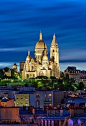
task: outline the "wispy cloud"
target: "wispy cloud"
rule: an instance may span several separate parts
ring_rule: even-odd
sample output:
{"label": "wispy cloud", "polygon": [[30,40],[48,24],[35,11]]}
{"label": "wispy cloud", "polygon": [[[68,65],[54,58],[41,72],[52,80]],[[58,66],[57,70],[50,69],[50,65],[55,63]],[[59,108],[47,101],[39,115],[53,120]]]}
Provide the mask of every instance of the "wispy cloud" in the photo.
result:
{"label": "wispy cloud", "polygon": [[12,67],[14,63],[12,62],[0,62],[0,68],[8,67],[12,68]]}
{"label": "wispy cloud", "polygon": [[[15,62],[0,62],[0,69],[7,67],[11,68],[12,70],[14,63]],[[20,67],[18,62],[16,62],[18,71],[20,70]]]}
{"label": "wispy cloud", "polygon": [[85,60],[86,62],[86,49],[84,48],[70,48],[72,49],[68,48],[70,49],[66,48],[68,49],[62,49],[60,53],[60,59],[61,61],[65,61],[69,60],[68,61],[72,60],[75,61],[73,60],[78,61],[80,60],[81,61]]}
{"label": "wispy cloud", "polygon": [[8,52],[15,51],[13,52],[18,51],[29,51],[27,50],[33,51],[34,47],[32,46],[28,46],[30,47],[25,47],[13,48],[0,48],[0,52],[7,52],[10,51]]}

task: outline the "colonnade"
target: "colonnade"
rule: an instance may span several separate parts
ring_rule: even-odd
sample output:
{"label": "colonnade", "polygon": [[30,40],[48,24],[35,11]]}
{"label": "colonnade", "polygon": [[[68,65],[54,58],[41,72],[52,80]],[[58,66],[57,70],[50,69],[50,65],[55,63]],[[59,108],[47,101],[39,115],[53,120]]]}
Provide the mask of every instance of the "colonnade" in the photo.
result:
{"label": "colonnade", "polygon": [[62,126],[62,120],[58,120],[48,119],[41,119],[41,126]]}

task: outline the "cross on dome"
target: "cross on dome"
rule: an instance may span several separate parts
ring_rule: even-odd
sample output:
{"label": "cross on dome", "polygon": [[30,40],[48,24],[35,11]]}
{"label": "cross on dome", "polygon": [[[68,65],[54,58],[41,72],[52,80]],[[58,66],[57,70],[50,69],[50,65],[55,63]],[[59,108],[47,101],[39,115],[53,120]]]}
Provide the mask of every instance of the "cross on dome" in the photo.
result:
{"label": "cross on dome", "polygon": [[40,40],[42,40],[42,32],[40,31],[39,41]]}
{"label": "cross on dome", "polygon": [[56,39],[55,33],[54,32],[53,39]]}
{"label": "cross on dome", "polygon": [[30,55],[30,51],[28,51],[28,55]]}

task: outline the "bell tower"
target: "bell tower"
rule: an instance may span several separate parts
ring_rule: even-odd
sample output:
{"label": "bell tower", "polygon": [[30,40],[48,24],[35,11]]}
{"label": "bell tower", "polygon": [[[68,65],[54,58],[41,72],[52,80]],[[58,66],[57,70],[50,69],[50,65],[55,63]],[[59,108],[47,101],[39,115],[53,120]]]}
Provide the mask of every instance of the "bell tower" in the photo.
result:
{"label": "bell tower", "polygon": [[58,44],[57,43],[55,34],[54,33],[53,38],[50,49],[50,58],[54,57],[54,63],[55,61],[58,65],[59,67],[59,51]]}

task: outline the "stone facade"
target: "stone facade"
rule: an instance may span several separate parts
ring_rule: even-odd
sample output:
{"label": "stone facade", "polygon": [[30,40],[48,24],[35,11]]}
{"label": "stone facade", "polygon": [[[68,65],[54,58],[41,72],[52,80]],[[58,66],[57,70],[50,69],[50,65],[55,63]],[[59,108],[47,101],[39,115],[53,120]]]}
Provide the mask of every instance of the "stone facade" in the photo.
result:
{"label": "stone facade", "polygon": [[22,79],[27,79],[32,77],[34,78],[38,76],[48,76],[46,77],[55,76],[57,78],[59,78],[60,74],[59,59],[59,50],[58,45],[57,43],[55,34],[54,33],[53,38],[50,49],[50,61],[48,58],[47,53],[48,55],[47,47],[43,40],[42,39],[42,34],[40,31],[39,41],[36,43],[34,56],[35,56],[34,60],[30,55],[30,51],[28,51],[28,56],[26,57],[26,61],[25,61],[22,73]]}
{"label": "stone facade", "polygon": [[66,70],[64,72],[65,76],[67,73],[69,76],[69,78],[73,78],[74,79],[76,83],[83,82],[84,86],[86,86],[86,70],[82,70],[82,71],[78,69],[74,66],[68,66]]}

